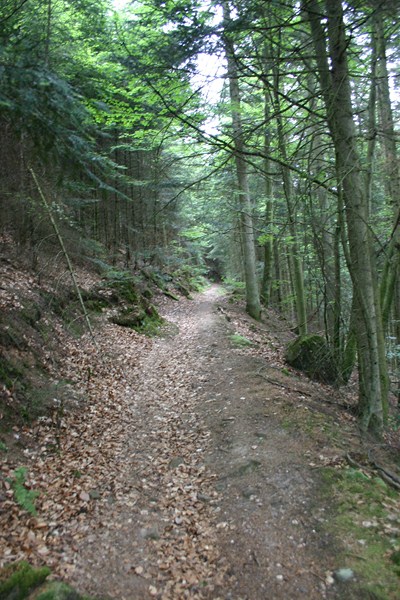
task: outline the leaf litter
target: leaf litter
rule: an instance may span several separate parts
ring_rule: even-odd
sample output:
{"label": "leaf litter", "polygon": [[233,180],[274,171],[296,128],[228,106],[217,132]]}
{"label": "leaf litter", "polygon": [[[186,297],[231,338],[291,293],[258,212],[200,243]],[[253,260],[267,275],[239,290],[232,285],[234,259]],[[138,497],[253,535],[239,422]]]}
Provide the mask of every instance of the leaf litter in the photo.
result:
{"label": "leaf litter", "polygon": [[[185,598],[256,598],[263,597],[320,598],[331,597],[333,582],[330,540],[316,540],[313,527],[326,518],[323,507],[305,513],[313,493],[315,465],[343,465],[339,450],[330,455],[326,448],[316,450],[302,438],[289,440],[277,425],[278,414],[287,405],[303,411],[306,397],[277,389],[254,377],[260,360],[277,370],[283,367],[277,334],[266,335],[225,305],[222,316],[212,311],[218,295],[213,288],[203,297],[177,304],[160,298],[161,311],[174,326],[174,334],[162,339],[151,339],[103,320],[97,332],[97,348],[87,334],[77,340],[66,339],[58,332],[64,358],[62,370],[54,367],[49,355],[49,370],[56,378],[69,380],[79,403],[70,411],[56,402],[53,417],[41,418],[31,426],[15,428],[14,435],[24,441],[24,464],[26,471],[25,489],[40,492],[35,501],[37,516],[31,514],[18,504],[10,482],[18,465],[5,455],[3,462],[0,519],[0,565],[25,558],[35,565],[48,564],[56,577],[64,578],[83,592],[120,600],[155,597],[170,600]],[[226,327],[253,341],[251,348],[234,348],[227,342]],[[324,385],[302,383],[316,394],[324,394]],[[225,314],[229,314],[229,325],[224,325]]]}

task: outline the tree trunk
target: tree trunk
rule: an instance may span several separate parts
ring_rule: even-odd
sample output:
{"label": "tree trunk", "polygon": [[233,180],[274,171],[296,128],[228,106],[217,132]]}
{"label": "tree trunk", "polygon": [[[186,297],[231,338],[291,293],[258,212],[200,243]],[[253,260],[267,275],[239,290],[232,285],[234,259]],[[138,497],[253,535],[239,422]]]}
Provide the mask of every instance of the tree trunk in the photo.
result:
{"label": "tree trunk", "polygon": [[310,22],[320,81],[326,108],[328,125],[334,142],[338,172],[342,187],[348,231],[350,258],[349,268],[353,284],[355,308],[359,374],[359,405],[360,427],[363,432],[381,433],[387,404],[388,382],[379,297],[377,288],[373,249],[369,226],[368,201],[356,144],[347,56],[347,42],[341,0],[326,0],[328,32],[329,60],[327,54],[325,33],[320,20],[322,12],[317,0],[305,0],[304,5]]}
{"label": "tree trunk", "polygon": [[[396,309],[398,305],[394,303],[394,299],[400,264],[400,203],[398,194],[400,183],[400,171],[396,143],[396,135],[390,95],[389,77],[386,53],[386,44],[382,11],[378,9],[374,13],[372,21],[372,32],[376,63],[375,70],[375,79],[377,94],[377,101],[379,120],[379,132],[384,154],[384,184],[388,203],[393,206],[394,215],[391,236],[386,252],[381,285],[381,296],[384,331],[387,332],[390,312],[393,306],[395,313],[395,321],[400,318]],[[400,342],[399,338],[396,343]]]}
{"label": "tree trunk", "polygon": [[247,166],[243,154],[244,144],[240,104],[240,93],[238,79],[238,72],[235,59],[233,46],[228,35],[230,20],[229,2],[225,1],[221,3],[223,10],[224,32],[224,44],[228,70],[228,74],[234,147],[234,154],[241,211],[241,221],[243,245],[246,292],[246,309],[249,315],[256,319],[260,319],[261,310],[258,284],[256,272],[256,260],[253,221],[252,213],[253,209],[250,194],[247,172]]}
{"label": "tree trunk", "polygon": [[279,93],[279,76],[276,68],[274,66],[274,104],[276,116],[278,137],[278,146],[280,155],[283,160],[281,170],[288,217],[288,226],[291,238],[289,249],[290,255],[290,262],[293,281],[293,289],[295,300],[297,327],[299,335],[307,335],[307,320],[303,270],[301,255],[299,251],[295,209],[293,198],[293,189],[291,173],[287,165],[288,159],[286,149],[286,143],[282,120]]}
{"label": "tree trunk", "polygon": [[[265,200],[265,226],[267,239],[264,242],[264,260],[261,293],[262,302],[265,306],[269,306],[271,295],[271,289],[273,277],[272,273],[273,265],[273,237],[271,229],[273,224],[274,211],[273,192],[273,182],[271,173],[272,163],[269,157],[271,152],[271,121],[270,98],[265,80],[264,82],[264,119],[265,123],[264,144],[264,178]],[[264,60],[264,77],[267,78],[270,70],[266,60]]]}

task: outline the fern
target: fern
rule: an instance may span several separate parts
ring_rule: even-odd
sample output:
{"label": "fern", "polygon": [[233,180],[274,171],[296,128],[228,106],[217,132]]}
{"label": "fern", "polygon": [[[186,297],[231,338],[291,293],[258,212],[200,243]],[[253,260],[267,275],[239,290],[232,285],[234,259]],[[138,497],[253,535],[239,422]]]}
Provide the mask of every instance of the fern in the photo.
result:
{"label": "fern", "polygon": [[30,490],[25,487],[26,480],[27,468],[25,467],[18,467],[14,472],[14,478],[8,479],[14,492],[14,496],[16,501],[22,508],[28,512],[33,515],[37,514],[36,508],[34,503],[36,499],[40,492],[34,490]]}

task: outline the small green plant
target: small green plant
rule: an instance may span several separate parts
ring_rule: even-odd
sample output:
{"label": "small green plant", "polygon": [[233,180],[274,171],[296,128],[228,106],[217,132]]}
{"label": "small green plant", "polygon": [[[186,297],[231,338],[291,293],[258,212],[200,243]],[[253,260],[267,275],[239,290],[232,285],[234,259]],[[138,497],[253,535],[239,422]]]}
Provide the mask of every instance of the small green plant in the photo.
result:
{"label": "small green plant", "polygon": [[14,478],[7,478],[14,492],[16,502],[26,511],[33,515],[37,515],[36,508],[34,502],[39,494],[39,492],[35,490],[30,490],[25,487],[26,480],[27,468],[25,467],[20,467],[14,470]]}
{"label": "small green plant", "polygon": [[27,597],[30,591],[42,584],[50,573],[50,569],[46,567],[34,568],[25,561],[10,564],[0,570],[0,599],[22,600]]}
{"label": "small green plant", "polygon": [[6,452],[8,451],[8,447],[7,446],[4,442],[0,441],[0,452]]}
{"label": "small green plant", "polygon": [[247,338],[239,334],[231,334],[230,338],[234,345],[235,345],[239,347],[248,347],[253,345],[253,342],[252,342]]}

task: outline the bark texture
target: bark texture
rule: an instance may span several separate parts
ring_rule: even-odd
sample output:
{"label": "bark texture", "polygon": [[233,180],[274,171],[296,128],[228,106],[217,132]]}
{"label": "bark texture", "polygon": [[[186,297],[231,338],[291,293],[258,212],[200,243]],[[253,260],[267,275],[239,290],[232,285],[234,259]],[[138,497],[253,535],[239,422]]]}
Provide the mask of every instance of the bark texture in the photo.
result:
{"label": "bark texture", "polygon": [[381,314],[372,241],[369,226],[368,198],[357,149],[356,142],[347,54],[347,41],[341,0],[326,0],[327,35],[321,23],[322,8],[316,0],[306,0],[303,4],[309,19],[317,61],[319,77],[327,113],[327,120],[335,148],[338,174],[343,196],[347,225],[350,259],[349,266],[355,302],[356,330],[360,387],[359,406],[360,422],[361,430],[380,434],[383,426],[388,387]]}
{"label": "bark texture", "polygon": [[246,162],[244,158],[244,141],[240,105],[240,94],[238,74],[233,48],[228,35],[230,20],[230,14],[229,3],[225,1],[221,3],[223,9],[224,31],[224,42],[228,71],[229,88],[231,105],[232,128],[234,143],[234,152],[241,211],[241,220],[245,274],[246,294],[246,311],[254,318],[259,320],[261,311],[259,288],[256,271],[256,261],[254,231],[252,213],[253,209],[250,194]]}

